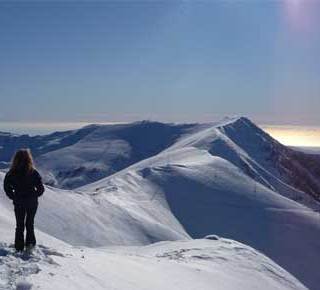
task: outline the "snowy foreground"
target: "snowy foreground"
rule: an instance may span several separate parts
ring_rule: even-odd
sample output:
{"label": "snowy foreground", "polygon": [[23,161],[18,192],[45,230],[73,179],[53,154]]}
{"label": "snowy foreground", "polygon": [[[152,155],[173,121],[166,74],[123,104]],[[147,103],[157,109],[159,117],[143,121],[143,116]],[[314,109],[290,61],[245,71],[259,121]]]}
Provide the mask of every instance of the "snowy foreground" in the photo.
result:
{"label": "snowy foreground", "polygon": [[160,242],[149,246],[135,247],[116,247],[92,249],[88,248],[73,248],[69,246],[57,246],[53,249],[39,245],[32,255],[18,255],[6,244],[0,244],[0,289],[46,289],[50,290],[63,289],[73,290],[85,289],[115,289],[138,290],[147,289],[162,290],[167,289],[184,290],[188,289],[203,290],[266,289],[306,289],[300,282],[269,259],[247,246],[231,240],[212,237],[212,239],[190,240],[171,242]]}
{"label": "snowy foreground", "polygon": [[[146,128],[153,134],[148,142],[141,132],[141,125],[121,127],[87,127],[91,133],[82,138],[83,131],[58,133],[45,137],[51,140],[52,151],[39,156],[39,160],[52,165],[53,173],[60,168],[80,163],[83,169],[62,174],[63,181],[74,186],[92,178],[97,166],[111,164],[116,172],[95,182],[69,190],[47,186],[45,194],[41,199],[36,224],[39,245],[32,256],[17,256],[10,245],[13,241],[14,227],[14,218],[12,205],[0,187],[0,289],[74,289],[164,289],[221,289],[225,290],[272,289],[319,289],[320,277],[320,204],[311,194],[302,190],[309,181],[314,185],[307,190],[314,191],[318,186],[317,167],[305,166],[297,159],[291,159],[292,152],[283,147],[246,119],[241,118],[203,127],[182,126],[169,129],[163,125],[143,124],[143,133]],[[211,233],[225,238],[201,239]],[[298,188],[293,186],[298,179],[307,181]],[[39,138],[35,140],[42,146],[46,140]],[[0,171],[0,185],[3,181],[4,173]],[[61,138],[52,145],[52,137]],[[107,151],[102,147],[107,137]],[[98,159],[99,164],[89,161]]]}

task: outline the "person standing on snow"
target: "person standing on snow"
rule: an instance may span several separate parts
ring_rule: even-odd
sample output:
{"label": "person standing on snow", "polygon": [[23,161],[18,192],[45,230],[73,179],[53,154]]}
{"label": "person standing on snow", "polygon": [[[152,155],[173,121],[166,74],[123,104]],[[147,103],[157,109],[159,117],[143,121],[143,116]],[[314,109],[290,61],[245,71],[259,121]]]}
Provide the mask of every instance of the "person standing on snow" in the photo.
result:
{"label": "person standing on snow", "polygon": [[[15,153],[10,169],[7,173],[4,180],[4,189],[8,197],[13,201],[16,220],[15,245],[15,249],[18,251],[23,251],[25,246],[27,250],[33,248],[36,244],[36,240],[34,230],[34,220],[38,206],[38,197],[44,193],[44,188],[41,177],[37,170],[34,168],[32,156],[29,149],[20,149]],[[24,231],[26,227],[26,240],[24,240]]]}

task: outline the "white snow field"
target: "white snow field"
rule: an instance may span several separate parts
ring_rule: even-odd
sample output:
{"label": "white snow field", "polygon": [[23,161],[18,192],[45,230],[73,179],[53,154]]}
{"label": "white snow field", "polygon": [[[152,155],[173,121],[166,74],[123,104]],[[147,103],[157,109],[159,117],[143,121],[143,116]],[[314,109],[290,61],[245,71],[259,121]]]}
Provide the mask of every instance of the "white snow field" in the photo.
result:
{"label": "white snow field", "polygon": [[[183,127],[183,133],[176,132],[165,142],[144,157],[140,156],[134,164],[100,180],[72,190],[66,190],[48,187],[41,200],[36,222],[39,245],[32,256],[17,256],[11,247],[14,231],[14,217],[11,203],[0,189],[0,289],[187,289],[306,289],[317,290],[320,283],[320,224],[319,203],[309,194],[295,188],[285,181],[289,175],[280,175],[282,163],[269,162],[264,156],[270,150],[285,159],[289,157],[288,152],[263,132],[258,130],[247,119],[241,118],[210,125]],[[201,239],[211,233],[225,238]],[[57,163],[62,167],[63,159],[58,158],[58,152],[64,148],[55,151]],[[310,173],[309,179],[317,183],[315,176]],[[0,184],[3,180],[4,174],[0,172]],[[295,164],[297,171],[302,166]]]}
{"label": "white snow field", "polygon": [[[93,247],[108,245],[140,245],[149,244],[153,242],[167,240],[175,240],[189,238],[189,236],[171,212],[167,205],[164,197],[153,200],[149,197],[154,193],[155,187],[150,187],[149,183],[141,178],[137,180],[140,184],[133,185],[120,192],[115,197],[110,196],[106,198],[102,195],[89,194],[73,191],[64,190],[47,187],[45,193],[41,199],[41,203],[37,215],[37,228],[46,233],[52,236],[74,245],[83,245]],[[1,210],[0,214],[6,221],[10,215],[13,219],[12,205],[10,200],[6,197],[1,187],[0,194]],[[3,183],[4,174],[0,172],[0,183]],[[131,182],[131,179],[122,181],[124,183]],[[107,182],[108,190],[112,190]]]}
{"label": "white snow field", "polygon": [[[87,289],[117,289],[121,290],[164,289],[216,289],[226,290],[233,289],[292,289],[307,289],[294,277],[267,257],[251,248],[238,242],[213,236],[200,240],[192,240],[187,238],[182,240],[161,242],[146,246],[110,246],[93,248],[83,247],[74,247],[37,230],[38,244],[32,255],[15,253],[11,243],[13,236],[14,223],[11,209],[1,201],[0,232],[0,290],[57,289],[68,289],[72,290]],[[37,225],[44,215],[42,212],[37,219]],[[69,229],[70,233],[76,228],[73,224]],[[89,214],[84,210],[82,213],[85,217]],[[62,212],[66,209],[61,208],[56,210]],[[63,227],[60,232],[65,233]],[[92,229],[93,236],[96,230]],[[41,204],[45,204],[44,198]],[[54,220],[58,221],[58,215]],[[84,238],[83,243],[87,242]],[[52,192],[48,191],[47,195]]]}
{"label": "white snow field", "polygon": [[149,188],[154,187],[154,191],[150,191],[150,200],[156,202],[164,196],[171,210],[190,236],[194,238],[200,238],[208,234],[213,233],[240,241],[262,251],[312,289],[316,289],[319,282],[318,267],[320,263],[320,217],[318,213],[277,193],[253,180],[231,163],[219,157],[213,156],[204,150],[191,147],[167,151],[157,156],[134,165],[112,176],[82,188],[83,191],[112,200],[124,198],[126,192],[144,192],[140,185],[142,180],[149,183]]}
{"label": "white snow field", "polygon": [[[24,254],[16,254],[12,248],[5,243],[0,243],[0,290],[16,289],[20,290],[39,289],[55,290],[60,289],[77,290],[98,289],[147,290],[151,289],[160,290],[168,289],[187,290],[210,289],[225,290],[242,289],[251,290],[260,289],[264,290],[275,289],[283,290],[306,289],[299,281],[264,255],[247,246],[231,240],[214,237],[214,240],[207,239],[157,243],[149,246],[132,247],[84,248],[76,248],[66,245],[57,244],[51,247],[39,245],[32,255]],[[49,242],[45,239],[41,239],[45,243]]]}

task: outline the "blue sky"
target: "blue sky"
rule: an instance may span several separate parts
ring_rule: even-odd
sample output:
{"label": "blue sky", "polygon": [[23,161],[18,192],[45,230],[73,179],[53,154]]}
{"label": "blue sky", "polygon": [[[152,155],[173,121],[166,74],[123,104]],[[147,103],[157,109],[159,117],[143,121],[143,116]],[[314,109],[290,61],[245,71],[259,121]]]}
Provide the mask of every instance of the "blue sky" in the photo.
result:
{"label": "blue sky", "polygon": [[320,2],[308,0],[256,1],[191,1],[141,2],[127,1],[90,3],[60,2],[30,2],[10,3],[0,2],[0,121],[47,122],[92,122],[129,121],[141,119],[151,119],[171,121],[210,121],[228,115],[246,115],[260,123],[283,124],[320,125]]}

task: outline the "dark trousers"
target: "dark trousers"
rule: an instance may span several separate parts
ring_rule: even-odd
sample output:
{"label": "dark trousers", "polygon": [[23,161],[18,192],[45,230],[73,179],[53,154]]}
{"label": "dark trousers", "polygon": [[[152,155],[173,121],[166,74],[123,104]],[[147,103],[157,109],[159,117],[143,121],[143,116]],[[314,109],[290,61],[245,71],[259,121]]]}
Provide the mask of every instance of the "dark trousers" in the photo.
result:
{"label": "dark trousers", "polygon": [[[34,230],[34,220],[36,213],[37,209],[37,205],[30,206],[26,206],[16,205],[15,204],[14,208],[16,220],[15,246],[16,250],[20,251],[23,250],[25,245],[28,246],[35,246],[36,244],[36,240]],[[24,242],[24,230],[26,227],[26,242]]]}

